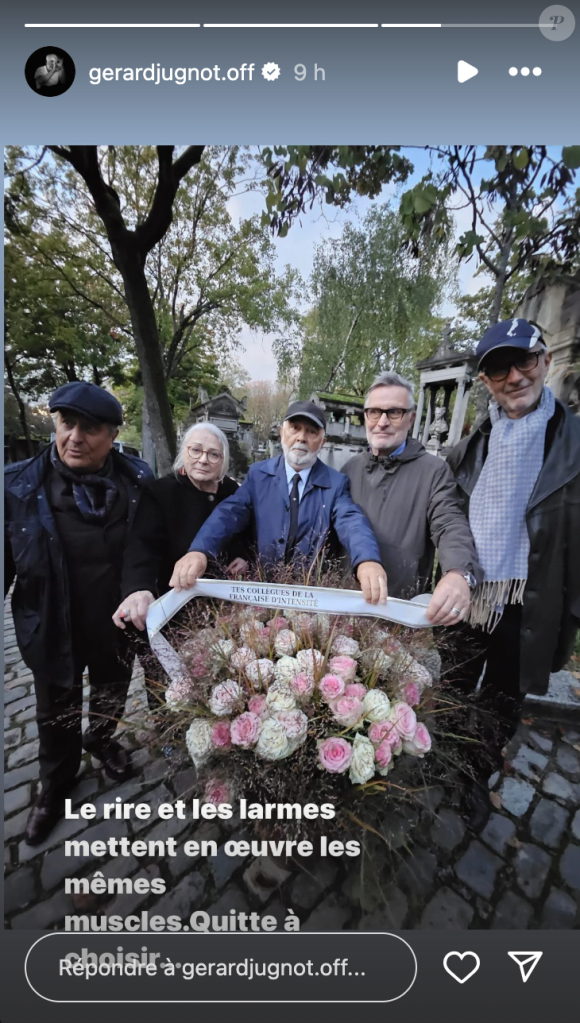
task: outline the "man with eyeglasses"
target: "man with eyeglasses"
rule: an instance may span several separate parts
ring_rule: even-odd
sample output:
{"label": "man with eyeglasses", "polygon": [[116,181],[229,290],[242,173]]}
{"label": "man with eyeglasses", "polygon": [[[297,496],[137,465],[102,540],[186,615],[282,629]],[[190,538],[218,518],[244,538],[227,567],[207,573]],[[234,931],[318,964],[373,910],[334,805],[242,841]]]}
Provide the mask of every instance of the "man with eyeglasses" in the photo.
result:
{"label": "man with eyeglasses", "polygon": [[338,552],[337,539],[346,549],[366,600],[371,603],[385,603],[387,598],[387,581],[376,540],[366,517],[350,496],[348,480],[343,474],[324,464],[317,455],[325,443],[326,422],[323,410],[311,401],[295,401],[289,407],[280,430],[283,455],[252,464],[243,486],[216,509],[202,527],[189,548],[189,552],[176,563],[170,583],[177,591],[191,587],[207,568],[208,558],[218,556],[231,538],[250,528],[254,531],[258,558],[264,566],[295,562],[308,571],[327,553]]}
{"label": "man with eyeglasses", "polygon": [[570,658],[580,620],[580,418],[571,413],[544,383],[552,358],[537,326],[520,318],[496,323],[484,334],[476,349],[481,380],[491,395],[489,416],[451,452],[448,460],[462,493],[485,578],[471,605],[469,639],[479,652],[460,671],[463,683],[475,689],[485,664],[481,690],[492,693],[494,705],[510,727],[518,723],[525,693],[543,695],[548,689],[550,672],[560,670]]}
{"label": "man with eyeglasses", "polygon": [[364,412],[368,449],[347,462],[342,471],[350,478],[352,496],[369,520],[379,544],[382,562],[388,577],[390,595],[407,599],[430,588],[436,550],[443,575],[434,591],[426,613],[433,625],[452,626],[465,619],[469,608],[471,591],[481,576],[474,544],[455,481],[444,460],[427,453],[419,441],[409,436],[415,417],[413,385],[395,372],[385,372],[376,377],[366,396]]}

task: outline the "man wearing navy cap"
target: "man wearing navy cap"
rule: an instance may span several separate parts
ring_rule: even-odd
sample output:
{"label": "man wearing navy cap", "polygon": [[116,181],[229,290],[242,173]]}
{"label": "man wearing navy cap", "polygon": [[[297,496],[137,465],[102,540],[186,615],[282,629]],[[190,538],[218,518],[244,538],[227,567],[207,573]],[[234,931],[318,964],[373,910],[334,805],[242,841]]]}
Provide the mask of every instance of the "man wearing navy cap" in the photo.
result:
{"label": "man wearing navy cap", "polygon": [[[39,764],[42,789],[27,823],[26,840],[31,846],[41,843],[64,812],[64,800],[75,782],[83,747],[94,754],[110,777],[120,781],[130,775],[129,755],[113,738],[117,720],[122,716],[132,668],[126,638],[110,619],[119,602],[121,569],[126,532],[131,526],[143,483],[152,473],[142,460],[115,452],[113,444],[123,420],[121,406],[114,396],[94,384],[77,381],[60,386],[50,399],[49,408],[55,415],[57,440],[34,458],[5,467],[5,594],[16,579],[12,600],[15,630],[23,659],[34,674],[39,742]],[[88,667],[90,685],[89,726],[82,735],[82,677]]]}
{"label": "man wearing navy cap", "polygon": [[177,562],[170,584],[178,591],[193,586],[206,569],[208,557],[217,557],[230,539],[250,527],[254,527],[258,557],[265,566],[299,561],[308,569],[321,556],[324,549],[338,551],[337,538],[347,551],[366,600],[372,603],[386,602],[386,575],[381,563],[380,551],[368,520],[351,498],[348,477],[324,464],[317,455],[325,443],[326,422],[323,410],[311,401],[296,401],[289,406],[280,431],[283,455],[252,465],[244,482],[237,492],[217,507],[197,534],[188,554]]}
{"label": "man wearing navy cap", "polygon": [[468,683],[475,687],[484,665],[483,690],[492,690],[498,711],[512,726],[518,722],[525,693],[544,695],[548,687],[550,672],[561,669],[570,657],[580,620],[580,419],[557,400],[545,381],[552,357],[538,327],[521,318],[496,323],[484,335],[476,349],[480,375],[491,396],[489,416],[447,458],[463,495],[485,580],[472,599],[469,617],[472,626],[471,637],[479,647],[479,656],[471,659]]}

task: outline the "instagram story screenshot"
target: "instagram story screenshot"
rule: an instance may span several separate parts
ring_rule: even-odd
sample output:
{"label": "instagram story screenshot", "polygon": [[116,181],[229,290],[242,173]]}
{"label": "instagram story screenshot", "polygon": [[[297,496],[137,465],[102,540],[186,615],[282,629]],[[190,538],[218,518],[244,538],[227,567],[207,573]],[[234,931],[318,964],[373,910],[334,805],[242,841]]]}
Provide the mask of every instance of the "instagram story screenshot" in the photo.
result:
{"label": "instagram story screenshot", "polygon": [[436,0],[267,3],[220,0],[75,3],[70,0],[5,0],[1,12],[4,388],[3,830],[0,1021],[62,1023],[199,1019],[329,1017],[347,1023],[361,1007],[378,1019],[441,1023],[577,1020],[580,900],[580,5],[512,0]]}

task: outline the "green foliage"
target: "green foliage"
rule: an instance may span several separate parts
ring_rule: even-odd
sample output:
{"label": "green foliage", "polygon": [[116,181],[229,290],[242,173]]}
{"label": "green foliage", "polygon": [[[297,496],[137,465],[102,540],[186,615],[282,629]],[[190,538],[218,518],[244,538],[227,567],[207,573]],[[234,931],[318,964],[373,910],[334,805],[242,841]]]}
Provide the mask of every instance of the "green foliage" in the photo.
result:
{"label": "green foliage", "polygon": [[359,225],[347,224],[340,239],[323,243],[316,248],[311,281],[312,307],[303,320],[302,342],[279,343],[276,352],[283,373],[292,367],[298,375],[298,387],[301,398],[315,391],[341,391],[362,395],[374,375],[381,369],[394,368],[407,375],[414,375],[416,360],[431,353],[438,344],[441,322],[433,315],[452,277],[452,267],[440,246],[434,245],[416,261],[404,247],[404,228],[400,216],[388,206],[375,206]]}
{"label": "green foliage", "polygon": [[[235,221],[230,205],[248,168],[248,155],[238,147],[207,147],[198,163],[183,177],[173,203],[171,225],[145,260],[145,278],[155,317],[166,387],[175,421],[181,418],[200,385],[214,392],[222,369],[227,364],[243,327],[266,331],[284,331],[293,318],[290,302],[299,279],[292,270],[278,275],[274,268],[275,251],[268,233],[256,217]],[[79,375],[96,365],[105,379],[142,386],[131,311],[121,274],[114,261],[105,227],[83,180],[65,160],[37,149],[10,148],[7,155],[8,186],[6,200],[6,220],[12,244],[30,269],[21,282],[26,308],[32,308],[28,296],[34,275],[40,275],[61,298],[62,331],[67,326],[65,342],[74,348],[74,366]],[[159,179],[159,155],[155,146],[110,146],[99,148],[100,169],[110,191],[117,198],[126,227],[138,232],[152,203]],[[30,354],[34,379],[44,380],[49,328],[46,316],[39,316],[43,338]],[[94,363],[91,338],[98,338],[102,359]],[[89,312],[94,324],[79,330],[79,317]]]}

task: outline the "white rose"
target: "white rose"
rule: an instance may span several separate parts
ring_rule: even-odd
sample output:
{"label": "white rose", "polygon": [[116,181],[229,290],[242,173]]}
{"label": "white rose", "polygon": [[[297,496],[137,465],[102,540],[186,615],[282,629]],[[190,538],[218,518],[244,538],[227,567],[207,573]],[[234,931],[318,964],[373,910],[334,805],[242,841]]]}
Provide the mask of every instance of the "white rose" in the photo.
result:
{"label": "white rose", "polygon": [[238,670],[243,669],[251,662],[256,661],[257,657],[255,651],[246,646],[242,646],[233,653],[230,660],[231,665]]}
{"label": "white rose", "polygon": [[315,649],[305,649],[298,652],[296,656],[299,665],[298,673],[301,671],[307,674],[311,677],[315,677],[319,674],[324,662],[324,657],[322,653]]}
{"label": "white rose", "polygon": [[284,758],[292,752],[292,746],[284,729],[278,721],[272,718],[268,718],[263,723],[259,738],[255,748],[256,754],[267,760],[276,760]]}
{"label": "white rose", "polygon": [[292,630],[286,629],[282,629],[277,632],[274,644],[275,653],[279,656],[291,656],[296,653],[297,645],[297,639],[295,634]]}
{"label": "white rose", "polygon": [[221,639],[214,642],[210,648],[210,652],[213,657],[219,660],[224,660],[229,659],[236,650],[236,646],[233,640],[229,639]]}
{"label": "white rose", "polygon": [[404,671],[405,681],[411,681],[417,684],[421,693],[427,688],[433,686],[433,679],[431,674],[428,669],[413,658],[410,658],[410,663],[405,664]]}
{"label": "white rose", "polygon": [[360,657],[360,647],[358,641],[355,640],[343,634],[337,634],[332,642],[331,652],[338,656],[348,656],[352,658],[356,658]]}
{"label": "white rose", "polygon": [[263,686],[267,686],[275,676],[275,670],[273,662],[267,658],[262,658],[252,661],[245,666],[245,673],[247,677],[253,685],[255,687],[259,688]]}
{"label": "white rose", "polygon": [[285,682],[289,682],[289,680],[299,674],[301,670],[300,665],[297,659],[289,656],[282,656],[275,664],[274,669],[276,679]]}
{"label": "white rose", "polygon": [[295,709],[296,705],[296,700],[292,691],[288,685],[280,681],[276,681],[269,687],[266,699],[266,704],[268,709],[273,712],[288,711]]}
{"label": "white rose", "polygon": [[259,631],[264,629],[264,623],[253,617],[250,619],[242,622],[240,626],[240,636],[244,643],[251,644]]}
{"label": "white rose", "polygon": [[227,679],[213,687],[209,700],[209,706],[212,712],[218,716],[224,716],[230,714],[234,709],[240,698],[240,688],[237,682],[231,679]]}
{"label": "white rose", "polygon": [[300,745],[306,740],[308,727],[308,718],[302,711],[295,709],[282,711],[276,714],[275,719],[283,728],[288,738],[295,748]]}
{"label": "white rose", "polygon": [[189,680],[181,679],[170,684],[165,693],[165,700],[169,709],[177,712],[193,702],[194,694],[193,688]]}
{"label": "white rose", "polygon": [[384,720],[389,716],[390,708],[390,702],[386,693],[380,689],[373,688],[366,693],[363,699],[363,705],[365,713],[365,717],[372,722],[376,722]]}
{"label": "white rose", "polygon": [[362,664],[366,670],[376,672],[377,674],[384,675],[392,664],[393,658],[379,648],[369,648],[362,653]]}
{"label": "white rose", "polygon": [[349,771],[349,775],[350,779],[353,784],[363,784],[371,779],[375,773],[375,750],[373,745],[367,737],[359,733],[354,737],[352,756]]}
{"label": "white rose", "polygon": [[213,750],[213,746],[211,737],[212,733],[212,724],[207,718],[196,718],[191,724],[186,733],[185,739],[188,751],[195,766],[198,767],[206,761]]}

